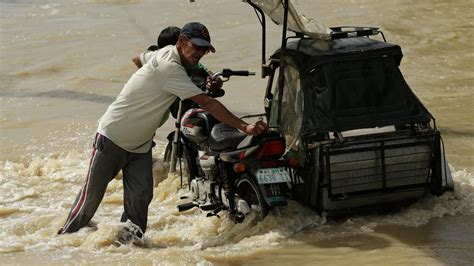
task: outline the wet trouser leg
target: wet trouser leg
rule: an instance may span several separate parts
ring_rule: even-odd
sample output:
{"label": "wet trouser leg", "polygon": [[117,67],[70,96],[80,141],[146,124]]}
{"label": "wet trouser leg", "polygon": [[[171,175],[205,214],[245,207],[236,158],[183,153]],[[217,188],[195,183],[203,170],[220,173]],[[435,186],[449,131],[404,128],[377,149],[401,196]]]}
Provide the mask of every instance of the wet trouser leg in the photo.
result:
{"label": "wet trouser leg", "polygon": [[124,222],[130,219],[133,223],[137,225],[145,232],[147,224],[148,207],[152,199],[153,195],[152,156],[152,155],[151,150],[145,154],[140,154],[132,153],[127,163],[122,170],[123,171],[124,197],[124,212],[120,221]]}
{"label": "wet trouser leg", "polygon": [[66,221],[64,225],[58,232],[58,234],[74,232],[87,225],[95,213],[103,197],[108,184],[118,173],[127,162],[130,153],[122,149],[102,135],[97,134],[94,142],[93,149],[88,171],[84,185],[77,196]]}

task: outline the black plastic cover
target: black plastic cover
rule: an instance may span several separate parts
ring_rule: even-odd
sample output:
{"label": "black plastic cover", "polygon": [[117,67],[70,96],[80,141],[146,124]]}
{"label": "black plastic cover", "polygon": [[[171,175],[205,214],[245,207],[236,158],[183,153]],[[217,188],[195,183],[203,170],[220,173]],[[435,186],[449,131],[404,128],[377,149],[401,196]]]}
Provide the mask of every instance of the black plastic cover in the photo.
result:
{"label": "black plastic cover", "polygon": [[[399,46],[363,37],[324,41],[308,39],[298,39],[288,43],[285,64],[293,64],[299,71],[300,83],[303,102],[302,114],[303,118],[301,125],[300,136],[316,132],[338,132],[362,128],[368,128],[415,123],[429,122],[432,117],[407,84],[398,68],[403,55]],[[290,84],[297,81],[286,80],[285,84]],[[279,50],[272,57],[279,58]]]}

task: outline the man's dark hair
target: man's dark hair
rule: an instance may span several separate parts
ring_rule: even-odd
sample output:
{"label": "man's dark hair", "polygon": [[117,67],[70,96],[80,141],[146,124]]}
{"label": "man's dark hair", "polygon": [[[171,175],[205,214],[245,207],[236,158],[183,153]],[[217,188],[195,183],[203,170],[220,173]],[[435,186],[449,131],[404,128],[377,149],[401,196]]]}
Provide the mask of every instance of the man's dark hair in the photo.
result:
{"label": "man's dark hair", "polygon": [[159,49],[160,49],[168,45],[174,45],[177,43],[178,39],[181,29],[177,27],[173,26],[169,26],[165,28],[164,28],[160,33],[157,40],[157,45]]}
{"label": "man's dark hair", "polygon": [[177,43],[180,32],[180,28],[173,26],[168,26],[161,31],[157,39],[157,45],[153,45],[149,46],[147,50],[150,51],[155,51],[164,47],[168,45],[174,45]]}

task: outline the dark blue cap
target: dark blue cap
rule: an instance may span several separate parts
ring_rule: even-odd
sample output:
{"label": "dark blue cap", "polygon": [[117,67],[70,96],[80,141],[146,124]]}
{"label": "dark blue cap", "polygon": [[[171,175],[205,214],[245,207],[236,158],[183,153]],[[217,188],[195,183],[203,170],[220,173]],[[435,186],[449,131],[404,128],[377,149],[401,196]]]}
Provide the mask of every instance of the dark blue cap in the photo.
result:
{"label": "dark blue cap", "polygon": [[209,47],[209,50],[214,53],[215,52],[215,48],[211,45],[211,41],[208,29],[202,24],[198,22],[191,22],[184,25],[181,30],[181,34],[182,34],[188,38],[194,44],[198,46],[205,47]]}

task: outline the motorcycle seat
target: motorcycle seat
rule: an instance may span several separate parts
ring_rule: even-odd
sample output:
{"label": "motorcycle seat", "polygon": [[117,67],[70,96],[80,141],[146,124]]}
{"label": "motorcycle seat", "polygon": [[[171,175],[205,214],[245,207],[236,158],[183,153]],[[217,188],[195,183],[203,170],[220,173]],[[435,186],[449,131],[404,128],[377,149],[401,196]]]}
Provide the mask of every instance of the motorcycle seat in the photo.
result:
{"label": "motorcycle seat", "polygon": [[229,126],[223,123],[220,123],[215,125],[212,129],[210,134],[208,144],[209,142],[209,148],[214,151],[223,151],[231,149],[235,149],[238,145],[247,135],[235,128]]}

